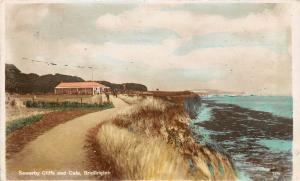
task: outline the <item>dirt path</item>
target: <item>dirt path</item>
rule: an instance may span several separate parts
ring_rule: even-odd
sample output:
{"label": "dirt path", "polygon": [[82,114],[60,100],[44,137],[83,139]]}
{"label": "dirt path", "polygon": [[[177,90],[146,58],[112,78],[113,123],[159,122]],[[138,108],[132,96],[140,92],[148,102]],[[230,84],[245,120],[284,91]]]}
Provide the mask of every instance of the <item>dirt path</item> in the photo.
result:
{"label": "dirt path", "polygon": [[[23,150],[7,161],[7,178],[10,179],[85,179],[93,178],[89,176],[85,176],[83,172],[86,167],[86,158],[85,151],[83,147],[85,142],[87,131],[99,123],[112,117],[128,105],[121,100],[116,98],[112,98],[115,108],[88,114],[59,125],[47,132],[25,146]],[[47,170],[56,171],[67,171],[67,176],[54,176],[49,172],[50,175],[42,175],[42,172]],[[41,173],[39,176],[28,176],[20,175],[19,171],[29,172],[34,170]],[[70,171],[77,171],[81,172],[81,175],[71,175]]]}

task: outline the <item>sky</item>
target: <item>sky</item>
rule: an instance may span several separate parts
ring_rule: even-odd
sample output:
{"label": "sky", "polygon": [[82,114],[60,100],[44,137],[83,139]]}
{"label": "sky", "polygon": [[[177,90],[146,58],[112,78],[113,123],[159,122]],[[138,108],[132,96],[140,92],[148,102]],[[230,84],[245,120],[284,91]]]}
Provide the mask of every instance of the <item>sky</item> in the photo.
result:
{"label": "sky", "polygon": [[[36,73],[40,75],[58,73],[79,76],[86,80],[104,80],[117,83],[130,82],[142,83],[152,90],[187,90],[212,89],[262,95],[291,95],[292,85],[291,72],[292,68],[291,53],[291,33],[289,8],[288,4],[276,4],[250,3],[236,4],[228,3],[224,4],[216,3],[207,4],[195,3],[166,3],[162,4],[154,3],[119,3],[85,4],[81,3],[69,4],[18,4],[8,3],[6,10],[6,62],[15,64],[23,73]],[[58,65],[48,65],[44,63],[28,61],[31,59],[52,62]],[[88,68],[79,68],[75,66],[94,67],[93,71]]]}

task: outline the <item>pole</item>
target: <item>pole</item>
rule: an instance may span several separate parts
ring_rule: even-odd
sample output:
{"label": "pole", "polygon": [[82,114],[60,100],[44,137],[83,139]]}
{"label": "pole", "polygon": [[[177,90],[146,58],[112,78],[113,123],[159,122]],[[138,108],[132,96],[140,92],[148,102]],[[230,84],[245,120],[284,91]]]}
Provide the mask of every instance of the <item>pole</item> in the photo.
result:
{"label": "pole", "polygon": [[100,91],[100,105],[102,105],[102,93]]}
{"label": "pole", "polygon": [[[154,115],[153,117],[154,123],[152,124],[155,124],[156,118],[156,113],[157,112],[153,111]],[[155,109],[154,106],[154,97],[155,97],[153,92],[153,97],[152,102],[153,106],[152,104],[153,108],[151,109]]]}

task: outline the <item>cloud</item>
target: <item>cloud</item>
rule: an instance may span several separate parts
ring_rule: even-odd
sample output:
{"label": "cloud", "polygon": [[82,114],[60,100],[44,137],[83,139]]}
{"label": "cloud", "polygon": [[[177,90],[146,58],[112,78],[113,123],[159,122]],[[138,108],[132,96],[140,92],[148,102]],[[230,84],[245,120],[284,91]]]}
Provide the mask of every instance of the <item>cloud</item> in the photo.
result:
{"label": "cloud", "polygon": [[290,32],[288,30],[280,32],[266,32],[260,33],[262,32],[254,33],[245,32],[239,33],[225,33],[221,32],[195,36],[188,41],[179,46],[175,51],[176,55],[181,55],[186,54],[194,50],[199,49],[211,48],[232,47],[260,47],[268,49],[278,53],[287,53],[290,43]]}
{"label": "cloud", "polygon": [[[175,41],[169,40],[160,45],[147,45],[142,46],[138,45],[123,45],[112,43],[108,43],[103,45],[83,44],[79,44],[66,47],[67,52],[71,52],[83,57],[87,55],[91,56],[89,63],[95,65],[99,65],[99,73],[94,74],[104,79],[114,80],[119,82],[126,81],[147,82],[148,87],[152,89],[157,88],[171,90],[185,89],[210,88],[237,91],[242,91],[269,94],[274,91],[278,94],[289,95],[291,88],[291,57],[287,54],[279,54],[271,50],[259,47],[235,47],[199,49],[178,57],[172,53],[176,45]],[[103,66],[107,68],[108,73],[102,74]],[[88,50],[85,54],[84,51],[85,46]]]}
{"label": "cloud", "polygon": [[236,91],[244,91],[263,94],[291,94],[291,68],[289,18],[287,7],[281,4],[270,6],[264,5],[259,11],[251,9],[247,13],[230,16],[230,11],[210,13],[198,13],[193,10],[180,7],[176,10],[165,10],[177,6],[154,4],[144,4],[125,7],[119,6],[106,8],[101,6],[94,7],[87,5],[31,5],[11,7],[8,14],[7,37],[7,62],[16,64],[22,71],[29,73],[33,72],[41,74],[52,73],[60,73],[80,76],[87,80],[91,79],[92,71],[55,66],[51,67],[43,64],[35,64],[23,61],[22,57],[52,61],[59,64],[67,63],[77,65],[93,66],[97,68],[93,73],[95,79],[117,82],[137,82],[145,84],[151,89],[172,90],[179,90],[207,88]]}
{"label": "cloud", "polygon": [[10,13],[7,13],[7,19],[9,22],[9,28],[14,30],[17,32],[27,30],[32,30],[33,27],[37,24],[43,20],[43,18],[47,16],[49,12],[47,6],[48,5],[37,5],[39,4],[31,5],[29,6],[25,4],[17,5],[17,6],[13,4],[8,4],[7,7],[6,11]]}
{"label": "cloud", "polygon": [[236,18],[227,18],[223,16],[214,14],[213,15],[203,14],[196,14],[189,11],[162,11],[163,5],[159,8],[156,6],[141,6],[130,11],[124,12],[118,15],[106,14],[99,17],[96,23],[98,28],[113,31],[125,31],[138,30],[148,28],[157,28],[170,29],[177,32],[182,38],[188,39],[196,35],[200,35],[222,31],[223,32],[253,32],[279,30],[284,30],[289,24],[289,15],[285,6],[278,5],[273,10],[266,9],[260,12],[250,14],[244,17]]}
{"label": "cloud", "polygon": [[[238,90],[242,91],[270,93],[273,90],[281,94],[289,95],[291,88],[291,57],[287,54],[279,54],[268,49],[257,47],[240,47],[218,48],[209,48],[202,50],[196,50],[188,54],[179,57],[172,54],[173,46],[172,42],[166,42],[160,47],[148,47],[144,49],[139,46],[127,48],[116,45],[109,45],[114,47],[115,52],[109,52],[109,54],[113,54],[123,61],[130,60],[134,60],[139,63],[143,63],[148,69],[152,67],[154,69],[165,73],[156,74],[152,72],[152,77],[157,77],[154,75],[161,75],[156,82],[156,86],[172,89],[176,89],[177,84],[184,82],[185,86],[191,88],[208,87],[226,90]],[[166,72],[170,72],[170,69],[186,70],[186,74],[174,73],[167,82],[171,82],[176,80],[176,83],[171,85],[161,83],[163,78],[166,82]],[[212,80],[208,80],[202,79],[211,76]],[[187,79],[187,74],[191,75]],[[103,48],[108,51],[109,48]],[[198,75],[192,73],[198,72]],[[135,52],[129,50],[137,50]]]}
{"label": "cloud", "polygon": [[203,15],[203,14],[210,15],[219,15],[228,18],[233,18],[233,19],[247,16],[251,14],[259,13],[266,10],[272,10],[276,5],[277,4],[265,3],[267,4],[255,3],[224,3],[226,4],[218,3],[188,3],[184,4],[180,4],[176,6],[174,6],[163,8],[164,11],[188,11],[194,14]]}

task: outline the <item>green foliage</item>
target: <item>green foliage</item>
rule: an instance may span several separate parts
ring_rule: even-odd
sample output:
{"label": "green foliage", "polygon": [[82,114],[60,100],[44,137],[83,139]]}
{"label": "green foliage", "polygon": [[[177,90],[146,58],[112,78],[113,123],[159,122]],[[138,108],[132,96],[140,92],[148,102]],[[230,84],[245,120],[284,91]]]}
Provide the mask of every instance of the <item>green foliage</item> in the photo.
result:
{"label": "green foliage", "polygon": [[7,135],[15,131],[15,130],[23,128],[25,126],[41,120],[43,118],[43,114],[36,114],[38,115],[31,116],[26,118],[18,119],[14,121],[7,123],[6,128],[6,133]]}
{"label": "green foliage", "polygon": [[106,81],[96,81],[99,82],[99,83],[111,88],[112,89],[114,89],[123,90],[125,86],[126,90],[137,91],[147,91],[147,87],[145,85],[136,83],[127,83],[119,84],[113,83]]}
{"label": "green foliage", "polygon": [[71,102],[66,101],[64,102],[50,102],[34,101],[29,100],[24,102],[24,104],[29,108],[35,108],[54,109],[58,109],[77,108],[96,108],[103,109],[114,108],[113,103],[109,102],[106,102],[102,104],[92,103],[93,104],[89,103]]}
{"label": "green foliage", "polygon": [[60,83],[61,82],[81,82],[85,81],[83,79],[79,77],[66,75],[59,74],[51,75],[53,74],[42,75],[40,76],[36,74],[31,73],[29,74],[22,73],[15,65],[11,64],[5,64],[5,90],[9,92],[24,93],[47,93],[52,92],[54,91],[54,87]]}
{"label": "green foliage", "polygon": [[[54,109],[64,111],[69,109],[80,108],[84,108],[105,109],[113,108],[114,106],[111,102],[107,102],[102,104],[93,103],[95,104],[81,103],[83,104],[76,102],[59,102],[61,103],[53,102],[43,102],[39,101],[37,102],[29,101],[25,101],[24,104],[29,108],[35,108]],[[15,130],[23,128],[24,126],[29,125],[35,122],[39,121],[43,118],[43,114],[36,114],[38,115],[31,116],[26,118],[18,119],[14,121],[7,123],[6,128],[6,133],[7,135],[15,131]]]}

